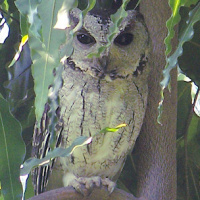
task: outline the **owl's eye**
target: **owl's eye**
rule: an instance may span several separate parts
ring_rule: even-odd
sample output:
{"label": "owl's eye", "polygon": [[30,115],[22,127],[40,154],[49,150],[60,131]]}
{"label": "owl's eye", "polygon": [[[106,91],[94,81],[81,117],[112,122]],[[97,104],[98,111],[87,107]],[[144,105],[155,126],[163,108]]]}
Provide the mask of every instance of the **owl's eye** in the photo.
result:
{"label": "owl's eye", "polygon": [[119,35],[115,38],[114,43],[119,45],[124,46],[129,45],[133,40],[133,34],[129,33],[123,33]]}
{"label": "owl's eye", "polygon": [[95,39],[91,36],[90,35],[81,33],[82,34],[78,34],[77,37],[78,41],[83,44],[91,44],[95,43]]}

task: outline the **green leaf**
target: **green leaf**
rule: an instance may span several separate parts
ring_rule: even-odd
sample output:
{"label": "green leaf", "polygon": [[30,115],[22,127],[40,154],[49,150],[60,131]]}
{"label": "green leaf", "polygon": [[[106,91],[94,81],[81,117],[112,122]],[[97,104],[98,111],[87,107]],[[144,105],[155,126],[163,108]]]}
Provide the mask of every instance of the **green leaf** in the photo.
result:
{"label": "green leaf", "polygon": [[21,134],[21,128],[20,124],[13,116],[10,112],[8,102],[0,96],[0,167],[0,180],[2,189],[2,193],[4,197],[5,200],[14,200],[21,199],[22,191],[21,185],[19,181],[20,167],[20,166],[23,161],[25,154],[25,145],[22,139]]}
{"label": "green leaf", "polygon": [[25,161],[22,166],[21,169],[20,174],[20,178],[22,182],[23,188],[23,196],[24,198],[26,187],[26,182],[28,177],[31,170],[39,166],[44,166],[50,164],[51,160],[57,157],[66,157],[71,155],[75,149],[82,146],[90,143],[92,139],[91,137],[81,136],[77,138],[76,138],[74,142],[66,149],[64,148],[56,148],[52,151],[49,151],[45,157],[41,159],[33,158],[31,158]]}
{"label": "green leaf", "polygon": [[166,23],[166,26],[168,30],[168,34],[164,41],[166,46],[166,48],[165,55],[167,56],[171,51],[172,50],[171,41],[173,38],[175,33],[174,30],[175,25],[178,24],[181,18],[179,12],[181,6],[186,6],[188,7],[192,5],[193,4],[195,4],[199,1],[197,0],[169,0],[169,4],[172,10],[172,14],[171,16]]}
{"label": "green leaf", "polygon": [[14,65],[19,58],[22,51],[24,45],[27,43],[28,39],[28,35],[24,35],[26,36],[23,36],[21,42],[19,46],[19,48],[13,59],[9,65],[8,68],[9,68]]}
{"label": "green leaf", "polygon": [[[96,0],[89,0],[87,3],[87,7],[82,11],[80,12],[79,17],[79,21],[77,25],[69,32],[69,35],[67,39],[67,43],[62,47],[61,51],[61,55],[62,59],[61,60],[63,64],[67,58],[73,53],[73,39],[76,32],[82,27],[84,18],[89,11],[95,6]],[[73,8],[76,6],[77,6],[78,1],[75,2],[77,3],[73,5],[74,7],[70,7],[69,11]]]}
{"label": "green leaf", "polygon": [[185,130],[185,126],[187,122],[188,116],[190,112],[191,108],[192,104],[191,106],[192,101],[191,96],[191,83],[190,83],[183,81],[178,81],[178,98],[177,115],[177,134],[178,136],[182,136]]}
{"label": "green leaf", "polygon": [[55,24],[54,28],[58,29],[62,29],[64,30],[65,28],[69,28],[70,26],[70,21],[69,14],[71,9],[77,6],[77,0],[67,0],[69,1],[64,1],[62,6],[60,10],[58,11],[57,20],[56,24]]}
{"label": "green leaf", "polygon": [[119,130],[121,128],[127,126],[127,124],[121,124],[119,125],[114,128],[107,127],[103,129],[98,133],[96,135],[103,133],[105,134],[109,132],[115,132]]}
{"label": "green leaf", "polygon": [[[39,18],[37,11],[38,7],[41,2],[41,0],[28,0],[30,1],[24,0],[19,0],[15,1],[15,4],[22,16],[27,17],[27,20],[30,26],[29,31],[29,33],[32,32],[32,34],[39,38],[41,38],[41,20]],[[24,29],[22,29],[22,31],[23,33]],[[22,26],[20,27],[22,28]]]}
{"label": "green leaf", "polygon": [[49,151],[45,157],[41,159],[33,158],[31,158],[27,160],[23,163],[22,168],[21,166],[20,176],[23,176],[29,174],[32,169],[37,167],[40,166],[48,165],[51,161],[53,159],[57,157],[66,157],[71,155],[75,149],[82,146],[90,143],[92,138],[91,137],[81,136],[77,138],[76,138],[72,144],[71,145],[71,146],[66,149],[64,148],[56,148],[52,151]]}
{"label": "green leaf", "polygon": [[[168,85],[170,81],[170,71],[177,66],[178,62],[178,57],[182,55],[183,51],[183,44],[188,41],[192,39],[194,33],[194,29],[193,28],[194,24],[200,20],[200,3],[198,3],[195,7],[189,14],[189,16],[186,24],[182,27],[182,31],[181,29],[179,35],[179,40],[178,45],[175,51],[170,57],[166,58],[167,62],[167,64],[163,73],[164,79],[160,82],[161,88],[161,99],[159,103],[158,110],[159,114],[157,120],[159,124],[160,122],[160,121],[162,113],[162,106],[164,99],[164,93],[163,95],[164,90]],[[180,6],[184,6],[187,1],[183,0],[176,1],[175,0],[173,5],[173,1],[171,1],[173,10],[172,9],[172,14],[174,17],[178,15],[179,17],[179,10]],[[166,56],[168,55],[170,51],[171,51],[169,45],[170,47],[169,41],[171,41],[171,39],[165,39],[165,43],[168,48],[166,51]],[[168,24],[168,30],[170,35],[173,35],[173,30],[169,27],[174,27],[175,24],[179,21],[175,20],[176,23],[173,23],[169,26]],[[187,5],[189,5],[188,2]],[[169,88],[170,90],[170,85]]]}
{"label": "green leaf", "polygon": [[54,78],[53,74],[53,70],[60,64],[60,60],[59,49],[61,45],[65,40],[65,31],[56,29],[54,27],[56,23],[58,11],[63,6],[63,0],[43,0],[38,9],[38,13],[41,19],[42,23],[42,42],[33,36],[30,39],[30,46],[32,54],[33,65],[32,66],[32,74],[34,79],[35,85],[34,89],[36,94],[35,105],[36,110],[35,112],[37,121],[40,121],[42,114],[44,110],[44,106],[47,101],[48,97],[48,90],[49,86],[53,83]]}
{"label": "green leaf", "polygon": [[200,21],[198,21],[194,26],[194,34],[193,38],[189,41],[183,44],[183,53],[178,59],[179,66],[185,75],[186,74],[196,85],[200,86],[200,58],[199,54],[200,50],[200,36],[199,38],[200,32]]}
{"label": "green leaf", "polygon": [[117,11],[117,12],[112,15],[111,16],[111,20],[113,23],[109,28],[109,33],[107,37],[108,43],[105,45],[100,47],[97,52],[91,53],[88,55],[88,58],[92,58],[93,56],[98,57],[100,57],[100,54],[105,51],[104,50],[110,46],[112,41],[115,36],[119,31],[119,27],[122,21],[127,15],[126,7],[130,0],[123,0],[123,2],[121,6]]}
{"label": "green leaf", "polygon": [[49,86],[53,83],[54,78],[53,74],[53,70],[58,66],[60,62],[60,58],[59,51],[60,47],[65,41],[65,30],[56,29],[55,27],[57,20],[58,13],[63,9],[63,7],[68,5],[69,1],[57,0],[45,0],[41,1],[33,0],[28,2],[27,4],[25,0],[19,0],[15,2],[17,6],[22,15],[26,16],[30,25],[29,34],[29,43],[31,51],[31,55],[33,63],[32,68],[32,73],[34,80],[34,88],[36,96],[35,100],[36,116],[37,121],[40,121],[42,114],[44,110],[44,106],[47,101],[48,97],[48,90]]}
{"label": "green leaf", "polygon": [[163,81],[161,83],[162,88],[164,88],[168,85],[170,78],[170,71],[175,67],[176,67],[178,61],[178,57],[183,54],[183,44],[188,41],[191,40],[194,34],[194,30],[193,27],[196,22],[200,20],[200,3],[198,3],[194,9],[189,13],[189,17],[186,25],[180,30],[178,47],[177,48],[173,54],[167,60],[167,64],[168,62],[167,68],[163,71],[164,77]]}
{"label": "green leaf", "polygon": [[[200,134],[200,118],[198,117],[194,114],[191,119],[188,130],[187,131],[187,135],[185,139],[182,135],[177,141],[177,153],[178,181],[178,193],[179,199],[185,199],[186,198],[185,189],[187,186],[189,191],[190,195],[189,199],[193,200],[199,199],[200,190],[199,189],[199,182],[200,154],[200,146],[199,142]],[[187,177],[185,177],[186,175],[186,170],[185,166],[187,161]],[[188,185],[186,182],[185,178],[189,179],[188,180]],[[184,197],[180,198],[180,196]]]}

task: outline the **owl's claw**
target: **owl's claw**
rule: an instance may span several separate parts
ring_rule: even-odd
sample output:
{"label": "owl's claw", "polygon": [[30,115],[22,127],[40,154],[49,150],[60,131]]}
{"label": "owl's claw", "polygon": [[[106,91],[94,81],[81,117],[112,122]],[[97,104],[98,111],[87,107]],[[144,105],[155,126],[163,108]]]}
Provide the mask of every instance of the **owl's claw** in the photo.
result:
{"label": "owl's claw", "polygon": [[80,181],[78,182],[84,184],[87,189],[93,188],[94,184],[95,185],[98,187],[100,187],[101,183],[101,178],[98,176],[94,176],[92,177],[81,177],[76,180]]}
{"label": "owl's claw", "polygon": [[116,183],[107,178],[101,180],[102,184],[103,185],[108,187],[108,190],[110,194],[113,192],[116,186]]}
{"label": "owl's claw", "polygon": [[64,186],[70,186],[74,187],[75,190],[80,193],[84,195],[85,197],[85,194],[82,189],[82,184],[86,186],[85,187],[88,191],[90,194],[94,186],[99,187],[102,185],[107,187],[109,192],[109,194],[111,194],[115,188],[116,184],[116,183],[107,178],[102,179],[102,178],[98,176],[86,177],[77,177],[73,174],[72,173],[68,173],[64,175],[63,180]]}
{"label": "owl's claw", "polygon": [[65,187],[67,186],[71,186],[78,192],[84,195],[84,192],[83,192],[81,183],[76,179],[78,179],[74,174],[70,173],[66,173],[63,177],[63,183]]}

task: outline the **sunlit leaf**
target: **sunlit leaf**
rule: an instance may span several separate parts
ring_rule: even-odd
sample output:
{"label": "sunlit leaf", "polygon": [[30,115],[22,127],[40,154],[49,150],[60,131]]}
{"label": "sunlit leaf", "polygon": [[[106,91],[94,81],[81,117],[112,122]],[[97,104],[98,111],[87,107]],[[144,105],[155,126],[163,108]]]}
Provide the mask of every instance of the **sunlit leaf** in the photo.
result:
{"label": "sunlit leaf", "polygon": [[19,58],[22,51],[23,46],[27,43],[28,39],[28,35],[24,35],[26,36],[23,36],[21,42],[19,46],[19,48],[12,61],[9,65],[8,68],[14,65],[15,63]]}
{"label": "sunlit leaf", "polygon": [[117,132],[119,129],[127,126],[127,124],[121,124],[119,125],[114,128],[107,127],[103,129],[98,133],[95,135],[103,133],[105,134],[109,132]]}
{"label": "sunlit leaf", "polygon": [[73,0],[69,0],[67,1],[63,1],[63,5],[61,7],[58,12],[57,19],[56,23],[54,27],[56,29],[62,29],[69,28],[70,26],[70,21],[69,14],[70,10],[76,6],[77,6],[77,1]]}

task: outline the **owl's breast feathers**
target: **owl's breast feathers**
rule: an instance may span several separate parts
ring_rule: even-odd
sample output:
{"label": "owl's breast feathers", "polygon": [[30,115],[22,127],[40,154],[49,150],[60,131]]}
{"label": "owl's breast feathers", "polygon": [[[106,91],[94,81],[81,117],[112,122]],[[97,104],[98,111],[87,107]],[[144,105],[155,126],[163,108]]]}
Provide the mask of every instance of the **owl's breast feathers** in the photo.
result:
{"label": "owl's breast feathers", "polygon": [[[132,149],[139,134],[142,125],[147,103],[148,88],[147,84],[147,80],[149,68],[147,64],[147,59],[150,46],[149,34],[143,19],[139,16],[135,10],[129,10],[126,17],[123,20],[117,32],[109,42],[109,28],[113,25],[111,20],[99,15],[93,13],[89,13],[85,16],[83,27],[73,36],[73,54],[67,58],[65,65],[65,69],[62,75],[63,81],[63,85],[59,92],[60,104],[60,123],[63,125],[58,133],[61,139],[61,147],[68,148],[76,138],[83,135],[93,137],[92,143],[82,147],[76,148],[70,157],[62,157],[56,161],[56,167],[58,167],[58,173],[71,174],[75,181],[80,177],[93,177],[108,178],[113,181],[116,181],[123,167],[127,155]],[[78,25],[80,9],[73,9],[70,15],[72,24],[71,28],[66,30],[67,37],[69,36],[71,29]],[[102,133],[96,135],[99,131],[106,127],[115,127],[124,122],[128,125],[117,132]],[[106,47],[100,56],[89,58],[88,55],[98,51],[101,47]],[[42,130],[40,133],[45,138],[51,134]],[[42,181],[44,173],[38,173]],[[56,187],[54,181],[57,177],[55,174],[55,178],[52,182],[53,187]],[[36,131],[35,137],[39,136]],[[42,156],[45,154],[37,152]]]}
{"label": "owl's breast feathers", "polygon": [[[147,93],[147,85],[143,84],[142,88],[134,83],[133,78],[119,79],[109,82],[92,77],[89,75],[80,71],[77,71],[67,66],[63,75],[64,84],[60,92],[61,116],[64,123],[64,127],[62,141],[62,146],[66,148],[78,137],[82,135],[86,136],[94,136],[92,143],[87,146],[81,147],[76,149],[70,158],[60,158],[60,161],[64,170],[72,172],[77,176],[100,176],[103,178],[108,177],[112,180],[117,178],[116,175],[122,169],[126,156],[132,149],[141,127],[146,107]],[[122,123],[126,123],[129,125],[115,133],[108,133],[95,136],[94,135],[102,129],[106,127],[114,127]]]}

